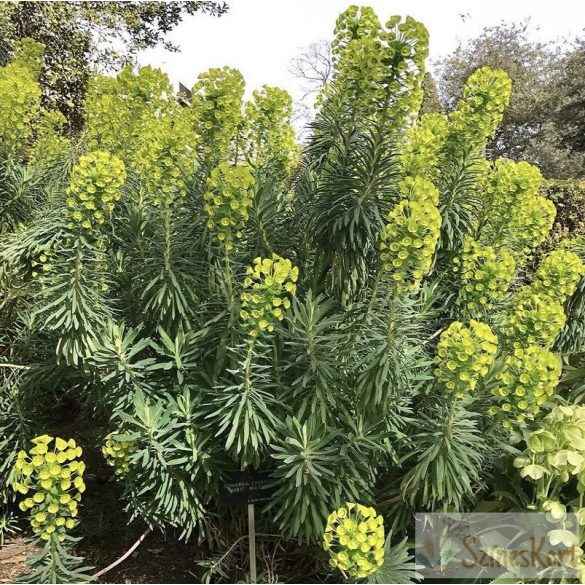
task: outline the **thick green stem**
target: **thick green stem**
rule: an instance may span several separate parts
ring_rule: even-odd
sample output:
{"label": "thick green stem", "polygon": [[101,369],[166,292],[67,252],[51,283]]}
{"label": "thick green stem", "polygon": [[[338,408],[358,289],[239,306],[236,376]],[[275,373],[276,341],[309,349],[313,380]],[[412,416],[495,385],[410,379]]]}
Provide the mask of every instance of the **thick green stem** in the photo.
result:
{"label": "thick green stem", "polygon": [[231,258],[228,250],[224,247],[224,274],[225,282],[226,300],[229,314],[228,329],[228,333],[232,347],[235,343],[236,306],[234,293],[233,274],[231,264]]}
{"label": "thick green stem", "polygon": [[388,311],[388,319],[387,323],[388,327],[387,332],[387,343],[389,347],[394,340],[396,332],[397,299],[397,293],[396,288],[392,287],[389,292],[387,297]]}
{"label": "thick green stem", "polygon": [[51,583],[55,584],[59,582],[58,579],[58,553],[53,534],[50,541],[51,571]]}
{"label": "thick green stem", "polygon": [[164,256],[165,270],[167,273],[172,272],[172,212],[170,207],[167,207],[165,211],[164,218]]}
{"label": "thick green stem", "polygon": [[254,337],[250,337],[248,343],[247,353],[246,355],[244,371],[244,388],[247,394],[252,388],[250,377],[250,374],[252,365],[253,351],[255,344],[256,339]]}

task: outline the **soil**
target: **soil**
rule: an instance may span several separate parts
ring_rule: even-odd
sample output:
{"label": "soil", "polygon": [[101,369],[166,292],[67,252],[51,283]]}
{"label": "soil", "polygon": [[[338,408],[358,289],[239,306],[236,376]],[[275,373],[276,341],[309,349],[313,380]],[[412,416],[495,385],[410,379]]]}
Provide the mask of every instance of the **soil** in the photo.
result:
{"label": "soil", "polygon": [[12,583],[17,576],[24,572],[24,566],[27,556],[33,552],[33,547],[29,545],[26,538],[19,536],[8,540],[3,548],[0,549],[0,583]]}
{"label": "soil", "polygon": [[[158,535],[150,534],[132,555],[93,583],[195,583],[199,582],[195,572],[196,568],[192,546],[169,541]],[[20,536],[8,540],[0,552],[0,584],[13,583],[16,578],[26,572],[25,564],[28,556],[34,553],[34,547],[28,544],[26,537]],[[111,542],[99,547],[80,547],[77,552],[85,558],[88,565],[96,567],[96,571],[105,567],[118,558],[134,543]]]}

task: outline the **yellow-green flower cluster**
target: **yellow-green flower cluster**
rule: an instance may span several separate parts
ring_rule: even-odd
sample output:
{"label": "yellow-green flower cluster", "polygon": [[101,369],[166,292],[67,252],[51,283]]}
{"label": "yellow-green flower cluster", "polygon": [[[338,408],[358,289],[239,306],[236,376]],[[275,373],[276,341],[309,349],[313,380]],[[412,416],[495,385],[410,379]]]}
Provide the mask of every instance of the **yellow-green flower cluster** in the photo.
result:
{"label": "yellow-green flower cluster", "polygon": [[207,227],[214,230],[217,238],[225,247],[229,251],[233,249],[235,238],[241,237],[241,229],[249,217],[248,211],[253,202],[253,195],[252,190],[254,178],[249,168],[242,166],[230,166],[227,162],[223,162],[214,168],[207,180],[207,191],[204,195],[205,203],[204,209],[209,216]]}
{"label": "yellow-green flower cluster", "polygon": [[506,336],[508,344],[514,347],[525,347],[529,345],[538,345],[546,348],[552,344],[566,323],[566,316],[562,306],[559,302],[547,295],[535,293],[530,287],[524,287],[515,295],[511,308],[504,317],[503,331]]}
{"label": "yellow-green flower cluster", "polygon": [[380,22],[373,9],[369,7],[350,6],[347,10],[339,15],[335,28],[335,35],[331,46],[333,65],[335,73],[333,81],[324,87],[319,97],[318,103],[330,98],[340,102],[344,95],[355,111],[362,112],[366,115],[372,115],[376,112],[377,106],[384,98],[383,88],[379,82],[383,75],[382,57],[380,49],[379,37],[381,30]]}
{"label": "yellow-green flower cluster", "polygon": [[55,111],[44,111],[35,125],[34,131],[35,135],[35,141],[29,154],[29,160],[37,162],[44,162],[57,160],[61,156],[67,151],[70,145],[70,140],[63,135],[65,131],[66,119],[61,112]]}
{"label": "yellow-green flower cluster", "polygon": [[191,133],[189,127],[180,116],[173,118],[167,117],[160,120],[155,120],[143,125],[139,139],[140,143],[132,157],[132,162],[146,194],[146,200],[154,206],[170,206],[186,197],[187,188],[185,176],[193,157],[190,150]]}
{"label": "yellow-green flower cluster", "polygon": [[[386,24],[386,30],[382,31],[380,38],[385,49],[382,56],[384,64],[391,63],[384,81],[384,89],[389,92],[389,115],[387,121],[392,127],[397,128],[410,120],[420,109],[424,95],[422,84],[425,68],[425,61],[428,56],[429,42],[429,34],[425,26],[408,15],[403,22],[399,16],[392,16]],[[378,117],[384,117],[383,108]]]}
{"label": "yellow-green flower cluster", "polygon": [[495,162],[494,167],[491,172],[486,187],[486,193],[490,207],[488,219],[489,233],[485,236],[500,238],[511,219],[511,210],[516,208],[520,202],[537,195],[542,181],[541,171],[535,166],[523,161],[518,162],[503,158],[499,158]]}
{"label": "yellow-green flower cluster", "polygon": [[40,74],[43,66],[45,46],[41,43],[29,37],[25,37],[14,43],[13,48],[13,57],[11,63],[19,67],[21,67],[29,71],[35,80],[38,80]]}
{"label": "yellow-green flower cluster", "polygon": [[490,176],[488,194],[493,207],[492,211],[504,215],[515,205],[520,197],[527,195],[536,195],[542,182],[542,175],[539,168],[524,161],[518,162],[500,157],[495,162],[494,168]]}
{"label": "yellow-green flower cluster", "polygon": [[542,196],[520,198],[516,206],[508,211],[510,218],[509,229],[512,243],[509,248],[521,259],[529,255],[531,251],[543,243],[553,226],[556,214],[556,209],[554,203]]}
{"label": "yellow-green flower cluster", "polygon": [[53,267],[51,259],[53,255],[53,251],[47,246],[44,250],[33,259],[31,261],[31,266],[32,270],[31,275],[33,278],[37,278],[42,279],[49,273],[50,273]]}
{"label": "yellow-green flower cluster", "polygon": [[538,168],[525,162],[517,162],[505,159],[498,159],[487,183],[487,196],[490,203],[489,213],[485,227],[482,233],[482,241],[489,244],[504,243],[517,260],[524,260],[530,252],[544,241],[554,222],[556,211],[553,203],[537,193],[543,178]]}
{"label": "yellow-green flower cluster", "polygon": [[106,150],[126,160],[141,144],[141,135],[144,127],[152,125],[153,121],[166,114],[177,112],[179,107],[173,96],[173,89],[166,75],[159,70],[148,66],[142,68],[135,74],[129,65],[115,77],[100,75],[93,77],[89,84],[85,107],[86,123],[86,139],[91,150]]}
{"label": "yellow-green flower cluster", "polygon": [[416,288],[431,268],[433,257],[440,234],[442,219],[437,207],[438,201],[438,190],[428,181],[419,177],[407,177],[400,184],[400,192],[404,198],[389,214],[387,224],[382,232],[380,248],[381,252],[382,268],[390,273],[399,291]]}
{"label": "yellow-green flower cluster", "polygon": [[117,432],[112,432],[106,436],[106,441],[102,448],[102,452],[108,464],[113,467],[116,475],[123,475],[129,472],[130,466],[130,455],[136,451],[138,445],[133,441],[128,441],[116,440]]}
{"label": "yellow-green flower cluster", "polygon": [[478,382],[486,376],[494,361],[498,346],[498,340],[488,325],[471,319],[468,326],[458,321],[454,322],[441,334],[435,359],[436,368],[434,372],[436,379],[458,398],[464,398],[476,388]]}
{"label": "yellow-green flower cluster", "polygon": [[198,79],[192,89],[191,115],[194,129],[197,135],[197,143],[207,157],[214,153],[218,160],[228,159],[230,155],[230,147],[237,135],[241,119],[242,101],[244,93],[244,79],[239,71],[228,67],[222,68],[213,68],[199,75]]}
{"label": "yellow-green flower cluster", "polygon": [[346,505],[331,513],[328,518],[323,540],[323,548],[330,553],[330,565],[353,578],[363,579],[378,569],[384,562],[384,549],[385,539],[383,519],[374,508],[354,503],[346,503]]}
{"label": "yellow-green flower cluster", "polygon": [[447,117],[441,114],[431,113],[422,115],[416,125],[407,131],[404,145],[402,149],[401,158],[403,173],[409,176],[418,176],[431,181],[436,177],[439,156],[447,134]]}
{"label": "yellow-green flower cluster", "polygon": [[0,68],[0,123],[0,141],[8,148],[22,148],[31,137],[34,123],[38,118],[40,109],[41,90],[35,76],[28,68],[16,61]]}
{"label": "yellow-green flower cluster", "polygon": [[456,110],[450,114],[450,135],[463,146],[479,149],[483,147],[487,139],[492,136],[502,120],[504,110],[509,102],[511,90],[511,81],[506,72],[485,67],[480,67],[468,79],[464,87],[463,96],[458,105]]}
{"label": "yellow-green flower cluster", "polygon": [[54,533],[60,541],[64,540],[65,532],[75,526],[75,519],[78,513],[78,504],[85,489],[83,478],[85,464],[79,460],[83,452],[73,439],[65,440],[44,435],[33,439],[34,446],[28,452],[20,450],[15,463],[12,478],[12,486],[15,491],[27,497],[18,504],[21,510],[30,512],[33,532],[40,535],[41,540],[50,540]]}
{"label": "yellow-green flower cluster", "polygon": [[247,269],[247,276],[244,282],[244,290],[241,295],[242,305],[240,317],[248,328],[251,336],[255,337],[262,331],[273,332],[276,321],[281,321],[284,317],[284,311],[290,308],[291,304],[290,297],[296,295],[296,284],[298,277],[298,268],[292,266],[291,261],[274,254],[269,258],[256,258],[252,266]]}
{"label": "yellow-green flower cluster", "polygon": [[428,33],[422,24],[409,17],[402,22],[400,16],[394,16],[382,27],[372,8],[352,6],[338,17],[332,49],[333,65],[335,74],[332,82],[325,87],[317,101],[333,100],[341,106],[351,102],[353,112],[359,114],[358,118],[366,120],[384,117],[385,124],[400,126],[408,116],[418,111],[422,98],[421,82],[424,69],[424,61],[428,53]]}
{"label": "yellow-green flower cluster", "polygon": [[263,86],[261,90],[253,91],[253,101],[246,104],[247,148],[247,158],[251,166],[256,169],[268,167],[274,172],[286,175],[290,174],[296,159],[298,152],[295,141],[295,132],[291,125],[292,109],[292,99],[288,92],[276,87]]}
{"label": "yellow-green flower cluster", "polygon": [[549,253],[541,262],[535,274],[530,287],[536,294],[546,294],[562,303],[575,292],[576,287],[582,277],[585,273],[585,266],[579,257],[571,251],[564,249],[558,249]]}
{"label": "yellow-green flower cluster", "polygon": [[498,384],[492,388],[492,392],[497,399],[497,403],[488,410],[488,414],[506,417],[502,424],[507,428],[512,428],[512,423],[507,419],[513,418],[519,423],[523,423],[527,418],[531,419],[540,412],[541,406],[553,395],[561,373],[561,366],[557,356],[537,346],[530,346],[526,348],[517,348],[505,359],[504,368],[497,376]]}
{"label": "yellow-green flower cluster", "polygon": [[97,224],[102,224],[111,213],[116,203],[121,197],[120,190],[126,178],[125,164],[115,156],[103,151],[95,151],[81,157],[73,169],[67,191],[67,214],[71,221],[69,227],[81,226],[84,230],[92,230]]}
{"label": "yellow-green flower cluster", "polygon": [[461,282],[459,297],[468,313],[473,314],[484,312],[492,308],[494,304],[504,298],[505,294],[508,290],[515,270],[515,261],[511,254],[503,249],[497,252],[490,246],[483,247],[473,239],[467,238],[464,243],[461,257],[456,257],[453,261],[455,265],[453,271],[460,274]]}

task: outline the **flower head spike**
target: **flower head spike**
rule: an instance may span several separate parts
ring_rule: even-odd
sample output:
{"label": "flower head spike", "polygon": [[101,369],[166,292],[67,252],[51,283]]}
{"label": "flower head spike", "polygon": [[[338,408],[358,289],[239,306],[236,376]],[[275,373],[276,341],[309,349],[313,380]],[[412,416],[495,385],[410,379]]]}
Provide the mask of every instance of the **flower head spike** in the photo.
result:
{"label": "flower head spike", "polygon": [[274,254],[269,258],[256,258],[247,271],[247,276],[244,282],[244,290],[241,295],[242,303],[241,319],[249,330],[250,335],[255,337],[262,331],[272,332],[276,323],[284,318],[284,312],[291,307],[290,297],[296,295],[296,284],[298,277],[298,268],[292,266],[291,261]]}
{"label": "flower head spike", "polygon": [[498,345],[498,341],[488,325],[471,319],[468,326],[460,322],[454,322],[441,334],[437,349],[437,354],[435,361],[437,367],[434,372],[436,379],[458,398],[463,398],[473,391],[480,380],[486,376],[494,360]]}
{"label": "flower head spike", "polygon": [[222,162],[212,171],[207,181],[207,191],[204,195],[205,203],[204,208],[208,215],[207,227],[213,231],[216,237],[228,251],[233,249],[235,239],[241,236],[241,230],[249,217],[249,210],[253,202],[253,194],[252,189],[254,178],[249,168],[242,166],[230,166],[227,162]]}
{"label": "flower head spike", "polygon": [[121,196],[120,190],[126,178],[125,164],[115,156],[103,151],[95,151],[81,157],[72,172],[69,186],[66,191],[67,195],[67,215],[73,220],[72,225],[80,227],[84,230],[90,231],[96,226],[103,223],[113,210],[116,201],[120,200]]}
{"label": "flower head spike", "polygon": [[553,394],[560,378],[561,366],[559,359],[553,354],[537,346],[530,346],[526,348],[517,348],[505,359],[503,371],[497,375],[498,384],[492,388],[492,393],[497,397],[497,404],[489,409],[489,415],[497,415],[503,419],[504,426],[508,428],[512,427],[510,420],[522,424],[528,419],[532,419],[539,413],[541,408]]}
{"label": "flower head spike", "polygon": [[408,177],[401,182],[400,191],[404,198],[389,214],[388,222],[383,231],[380,247],[381,251],[382,269],[390,274],[399,290],[408,290],[418,287],[423,277],[429,272],[440,233],[441,223],[441,216],[436,206],[438,202],[438,191],[430,182],[419,177]]}
{"label": "flower head spike", "polygon": [[382,516],[378,516],[375,510],[362,505],[348,502],[345,507],[339,509],[329,516],[325,532],[323,536],[323,548],[330,553],[330,565],[354,578],[363,579],[378,569],[384,563],[384,550],[385,536]]}
{"label": "flower head spike", "polygon": [[23,451],[19,452],[12,476],[12,487],[15,492],[29,496],[18,503],[21,511],[29,511],[32,530],[44,541],[55,537],[60,541],[64,540],[66,531],[74,527],[78,504],[85,487],[83,476],[85,465],[79,459],[83,452],[72,439],[68,442],[58,437],[54,439],[46,434],[32,440],[34,446],[27,452]]}
{"label": "flower head spike", "polygon": [[120,437],[115,431],[107,435],[106,440],[102,448],[102,452],[108,464],[113,467],[116,475],[125,475],[130,469],[130,455],[136,451],[137,447],[135,441],[116,440],[116,436]]}

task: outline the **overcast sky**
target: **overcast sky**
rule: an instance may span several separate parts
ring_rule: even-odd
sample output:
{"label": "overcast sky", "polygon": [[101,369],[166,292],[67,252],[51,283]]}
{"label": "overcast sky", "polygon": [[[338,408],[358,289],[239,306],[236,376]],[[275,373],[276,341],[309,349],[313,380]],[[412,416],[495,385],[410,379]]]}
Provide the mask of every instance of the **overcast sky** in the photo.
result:
{"label": "overcast sky", "polygon": [[[212,67],[228,65],[238,68],[246,79],[248,93],[263,84],[276,85],[288,90],[297,98],[300,93],[299,85],[287,71],[287,64],[303,47],[314,41],[331,37],[337,15],[352,3],[347,0],[227,0],[230,7],[229,13],[219,19],[197,14],[188,18],[168,37],[182,49],[180,53],[172,53],[159,49],[144,51],[139,58],[140,64],[149,64],[164,70],[175,85],[180,81],[190,88],[200,72]],[[484,26],[506,21],[522,20],[530,17],[539,38],[548,39],[571,38],[580,33],[585,26],[585,2],[578,0],[371,0],[363,4],[373,6],[383,23],[392,14],[410,15],[423,22],[430,31],[430,58],[435,59],[447,54],[455,48],[459,40],[475,36]]]}

